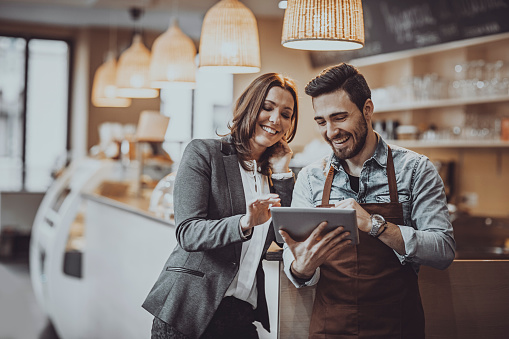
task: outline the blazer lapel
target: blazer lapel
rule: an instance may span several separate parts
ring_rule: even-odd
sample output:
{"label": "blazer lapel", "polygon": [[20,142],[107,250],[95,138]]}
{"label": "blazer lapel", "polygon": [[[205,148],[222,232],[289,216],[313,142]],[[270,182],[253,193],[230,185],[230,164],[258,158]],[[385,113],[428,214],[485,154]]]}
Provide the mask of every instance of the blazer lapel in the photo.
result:
{"label": "blazer lapel", "polygon": [[230,201],[232,209],[232,215],[242,214],[246,214],[246,204],[242,181],[239,166],[238,159],[235,153],[234,155],[223,156],[223,159],[226,173],[228,190],[230,195]]}
{"label": "blazer lapel", "polygon": [[[223,154],[223,159],[227,182],[226,181],[227,187],[229,193],[232,215],[245,214],[246,212],[246,202],[238,160],[235,148],[230,144],[230,138],[222,138],[221,147],[221,151]],[[242,243],[237,243],[234,245],[237,259],[240,263],[240,258],[242,247]]]}

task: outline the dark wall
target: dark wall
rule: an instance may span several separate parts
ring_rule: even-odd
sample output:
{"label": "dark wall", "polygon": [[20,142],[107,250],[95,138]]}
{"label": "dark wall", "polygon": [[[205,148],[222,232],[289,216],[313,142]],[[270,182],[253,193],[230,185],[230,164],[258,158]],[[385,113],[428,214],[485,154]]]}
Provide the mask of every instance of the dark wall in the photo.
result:
{"label": "dark wall", "polygon": [[313,67],[321,67],[357,58],[429,46],[454,41],[496,34],[505,32],[509,32],[509,0],[363,0],[365,35],[365,47],[356,51],[333,52],[310,52]]}

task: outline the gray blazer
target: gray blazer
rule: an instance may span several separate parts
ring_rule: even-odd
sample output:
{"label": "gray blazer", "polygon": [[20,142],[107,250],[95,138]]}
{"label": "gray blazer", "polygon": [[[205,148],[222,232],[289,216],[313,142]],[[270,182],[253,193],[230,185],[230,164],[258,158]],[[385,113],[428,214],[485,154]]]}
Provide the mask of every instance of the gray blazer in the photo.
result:
{"label": "gray blazer", "polygon": [[[236,150],[230,143],[232,138],[227,137],[222,139],[194,140],[186,147],[176,178],[174,198],[177,245],[167,261],[157,281],[144,302],[142,307],[190,338],[198,338],[204,332],[238,271],[243,240],[239,230],[240,219],[246,212],[246,204]],[[270,327],[264,284],[264,274],[260,260],[257,272],[258,301],[255,316],[268,331]],[[290,206],[294,182],[294,178],[283,180],[273,180],[272,191],[279,194],[282,206]],[[274,238],[274,233],[271,225],[265,243],[264,254]]]}

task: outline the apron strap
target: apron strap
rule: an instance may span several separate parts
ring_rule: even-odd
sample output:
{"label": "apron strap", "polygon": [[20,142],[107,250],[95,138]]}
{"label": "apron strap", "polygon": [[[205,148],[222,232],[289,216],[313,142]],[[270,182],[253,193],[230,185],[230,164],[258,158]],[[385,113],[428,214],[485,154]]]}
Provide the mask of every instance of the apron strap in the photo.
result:
{"label": "apron strap", "polygon": [[323,192],[321,204],[316,207],[320,207],[327,208],[334,207],[334,205],[329,204],[330,195],[331,191],[332,184],[335,173],[335,168],[331,165],[326,178]]}
{"label": "apron strap", "polygon": [[[388,145],[387,164],[387,173],[389,186],[389,190],[391,202],[399,203],[398,197],[397,186],[394,166],[393,162],[392,151]],[[335,206],[329,203],[330,196],[333,179],[335,174],[335,168],[331,165],[326,178],[323,191],[321,204],[316,207],[333,207]]]}
{"label": "apron strap", "polygon": [[388,145],[387,166],[387,173],[389,185],[389,190],[391,202],[395,203],[399,203],[398,196],[397,185],[396,180],[395,171],[393,162],[392,151],[390,147]]}

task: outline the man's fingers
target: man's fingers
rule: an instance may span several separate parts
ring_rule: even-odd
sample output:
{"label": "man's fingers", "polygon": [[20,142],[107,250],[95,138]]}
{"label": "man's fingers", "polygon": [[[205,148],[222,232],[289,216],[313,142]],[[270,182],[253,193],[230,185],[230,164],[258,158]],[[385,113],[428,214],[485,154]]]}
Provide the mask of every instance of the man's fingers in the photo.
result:
{"label": "man's fingers", "polygon": [[328,245],[329,245],[331,249],[341,245],[341,247],[344,245],[351,244],[352,240],[348,239],[349,234],[350,236],[350,232],[346,231],[334,237],[329,241]]}
{"label": "man's fingers", "polygon": [[281,229],[279,232],[286,244],[290,247],[295,243],[295,242],[287,232]]}
{"label": "man's fingers", "polygon": [[316,227],[308,238],[310,240],[318,241],[320,239],[323,232],[328,223],[326,222],[328,221],[323,221]]}

